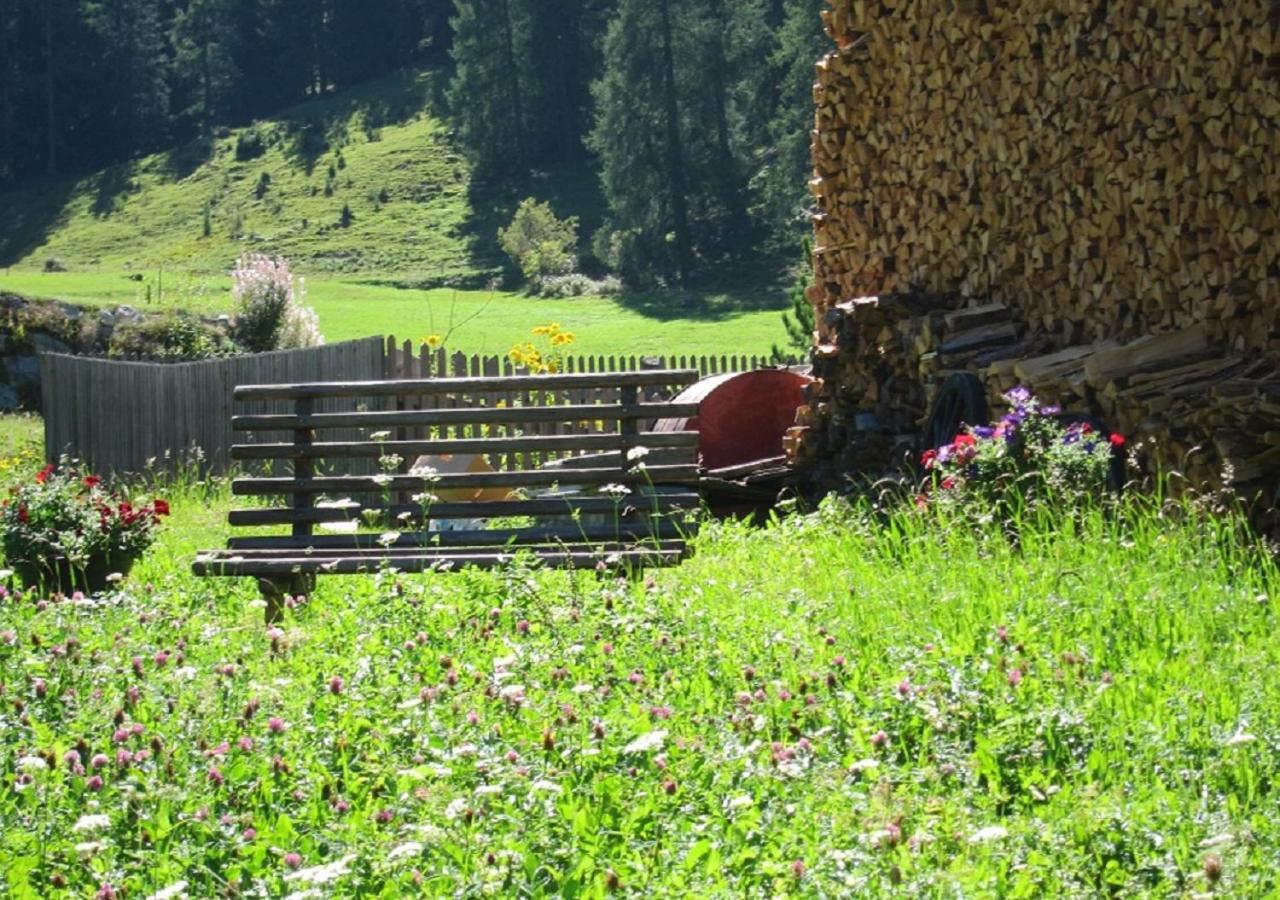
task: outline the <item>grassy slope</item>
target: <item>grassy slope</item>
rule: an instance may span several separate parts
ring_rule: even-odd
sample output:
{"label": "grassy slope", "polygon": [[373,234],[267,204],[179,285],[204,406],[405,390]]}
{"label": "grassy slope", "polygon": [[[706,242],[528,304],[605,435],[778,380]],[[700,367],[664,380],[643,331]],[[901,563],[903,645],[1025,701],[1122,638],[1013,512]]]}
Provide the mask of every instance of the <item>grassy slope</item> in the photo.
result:
{"label": "grassy slope", "polygon": [[[184,878],[193,897],[221,894],[229,880],[245,893],[278,896],[303,886],[285,879],[284,853],[297,852],[309,868],[352,855],[335,895],[605,895],[610,871],[633,896],[1183,896],[1210,888],[1203,868],[1222,872],[1215,896],[1274,896],[1277,883],[1280,656],[1274,637],[1280,582],[1275,566],[1202,511],[1027,522],[1020,547],[931,515],[828,512],[761,530],[714,528],[698,539],[696,556],[646,586],[522,573],[324,580],[310,605],[290,615],[274,649],[248,582],[192,579],[187,566],[196,549],[222,542],[226,490],[191,484],[172,489],[176,517],[118,597],[95,608],[1,602],[0,680],[26,708],[0,707],[0,778],[13,784],[18,758],[49,749],[57,759],[78,740],[114,756],[112,709],[146,729],[130,751],[157,739],[158,757],[123,768],[108,764],[100,794],[62,766],[35,772],[32,788],[0,792],[0,890],[12,897],[88,896],[107,882],[142,897]],[[626,748],[652,731],[664,731],[661,752]],[[106,815],[105,828],[72,829],[84,814]],[[49,650],[75,637],[80,647],[66,659]],[[74,845],[99,840],[88,865]],[[48,698],[33,695],[35,677],[49,682]],[[498,689],[516,686],[523,701],[504,700]],[[50,884],[55,872],[70,881],[65,893]]]}
{"label": "grassy slope", "polygon": [[[0,262],[28,268],[54,256],[73,270],[89,267],[141,271],[162,265],[187,272],[222,273],[243,249],[283,254],[306,272],[359,272],[431,277],[466,274],[473,268],[466,236],[468,173],[464,162],[445,139],[445,125],[430,113],[434,73],[402,76],[294,108],[280,118],[257,126],[270,145],[263,156],[242,163],[234,158],[239,132],[114,167],[78,181],[45,183],[0,196],[0,207],[19,213],[0,224]],[[338,225],[344,203],[355,216],[349,229]],[[261,199],[254,191],[264,173],[271,180]],[[205,205],[210,209],[210,236],[202,236]],[[330,166],[335,170],[332,196],[324,195]],[[389,200],[383,205],[377,197],[385,188]]]}
{"label": "grassy slope", "polygon": [[[584,168],[552,172],[508,196],[472,196],[466,164],[451,146],[444,124],[433,113],[439,75],[422,73],[386,79],[332,98],[304,104],[256,127],[270,143],[263,157],[239,163],[234,154],[239,130],[73,181],[46,182],[0,195],[0,289],[91,304],[128,303],[144,308],[176,305],[209,313],[229,310],[227,271],[240,251],[253,250],[285,255],[307,283],[329,341],[378,334],[415,338],[468,319],[450,338],[451,348],[471,353],[504,352],[535,325],[556,320],[579,335],[583,353],[764,353],[782,334],[778,311],[787,304],[773,270],[733,272],[686,291],[631,292],[615,300],[593,298],[547,301],[504,292],[397,289],[486,280],[499,264],[494,235],[523,190],[552,200],[562,213],[579,215],[585,234],[600,215],[593,174]],[[54,256],[71,271],[46,275],[39,268]],[[349,228],[337,226],[344,203],[355,216]],[[264,173],[271,180],[260,199],[254,189]],[[333,196],[324,196],[331,164],[335,172]],[[210,236],[202,236],[205,205],[210,209]]]}

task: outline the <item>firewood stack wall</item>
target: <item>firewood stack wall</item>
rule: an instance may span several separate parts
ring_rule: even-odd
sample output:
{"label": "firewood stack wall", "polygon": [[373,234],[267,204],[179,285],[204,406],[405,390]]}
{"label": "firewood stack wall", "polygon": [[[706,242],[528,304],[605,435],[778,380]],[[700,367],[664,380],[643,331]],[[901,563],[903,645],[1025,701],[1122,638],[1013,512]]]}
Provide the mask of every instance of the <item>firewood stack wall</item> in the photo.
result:
{"label": "firewood stack wall", "polygon": [[1235,482],[1275,491],[1280,449],[1280,3],[1264,0],[1209,4],[1193,0],[955,0],[948,2],[832,0],[823,20],[837,48],[817,64],[813,147],[815,360],[817,380],[786,441],[790,456],[827,480],[906,450],[943,378],[955,370],[983,376],[991,401],[1016,383],[1095,415],[1144,443],[1156,461],[1207,481],[1232,462]]}

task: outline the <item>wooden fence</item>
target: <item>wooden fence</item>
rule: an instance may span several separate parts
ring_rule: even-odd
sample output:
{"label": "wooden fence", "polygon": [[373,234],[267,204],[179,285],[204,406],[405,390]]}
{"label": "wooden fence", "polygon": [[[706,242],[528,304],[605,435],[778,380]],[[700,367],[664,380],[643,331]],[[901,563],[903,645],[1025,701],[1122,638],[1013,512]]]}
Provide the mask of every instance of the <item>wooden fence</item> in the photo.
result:
{"label": "wooden fence", "polygon": [[[506,356],[471,356],[376,337],[322,347],[181,363],[134,362],[53,354],[41,355],[42,400],[45,419],[45,453],[50,462],[67,453],[102,473],[140,472],[151,466],[168,470],[183,462],[200,462],[201,471],[222,473],[230,467],[232,391],[236,385],[322,381],[398,380],[458,376],[507,375],[524,373]],[[628,371],[659,368],[696,369],[702,376],[750,370],[775,364],[768,357],[740,355],[704,356],[572,356],[561,358],[566,373]],[[484,396],[463,401],[451,396],[431,395],[393,400],[407,410],[466,403],[542,406],[566,403],[585,405],[617,402],[616,391],[590,390],[570,392],[526,392],[518,396]],[[587,420],[576,423],[527,424],[518,428],[526,434],[593,433],[600,424]],[[275,403],[244,403],[235,407],[237,414],[289,412],[291,408]],[[317,411],[353,411],[358,400],[327,400]],[[364,440],[369,436],[360,431],[327,432],[325,440]],[[400,428],[397,439],[426,439],[427,434]],[[288,440],[288,434],[258,433],[257,441]],[[524,466],[551,462],[552,456],[522,462]],[[514,467],[515,459],[493,462]]]}
{"label": "wooden fence", "polygon": [[[730,354],[726,355],[594,355],[566,354],[562,358],[564,373],[631,371],[662,368],[698,370],[700,377],[725,373],[742,372],[784,364],[796,364],[800,360],[790,359],[780,364],[767,355]],[[388,337],[386,350],[387,360],[387,378],[465,377],[469,376],[514,374],[521,371],[507,356],[449,353],[443,348],[430,349],[411,341],[400,342]]]}
{"label": "wooden fence", "polygon": [[[238,384],[341,380],[375,380],[385,377],[385,340],[376,337],[314,348],[181,363],[129,362],[46,353],[40,357],[46,458],[52,462],[65,453],[82,460],[95,471],[110,473],[140,472],[149,467],[170,468],[184,461],[199,461],[203,471],[224,472],[230,465],[232,390]],[[288,412],[280,403],[240,404],[238,412]],[[352,410],[351,401],[332,400],[332,411]]]}

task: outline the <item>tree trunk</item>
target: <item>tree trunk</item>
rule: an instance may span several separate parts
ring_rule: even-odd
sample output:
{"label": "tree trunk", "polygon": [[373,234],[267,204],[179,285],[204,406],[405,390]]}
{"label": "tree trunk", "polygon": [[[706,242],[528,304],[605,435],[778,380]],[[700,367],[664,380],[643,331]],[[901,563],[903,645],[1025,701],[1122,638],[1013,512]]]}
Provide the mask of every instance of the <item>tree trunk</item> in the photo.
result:
{"label": "tree trunk", "polygon": [[662,80],[666,118],[666,148],[668,175],[670,182],[675,238],[677,277],[682,280],[692,267],[692,256],[690,239],[683,153],[680,133],[679,110],[676,94],[672,29],[669,0],[659,0],[662,46],[661,50]]}
{"label": "tree trunk", "polygon": [[508,94],[511,120],[514,124],[514,141],[517,163],[522,169],[528,160],[525,143],[523,101],[520,81],[519,64],[515,54],[513,28],[511,9],[511,0],[502,0],[504,53],[506,58],[505,70],[509,74],[508,83]]}
{"label": "tree trunk", "polygon": [[53,0],[45,0],[43,5],[45,14],[44,21],[45,55],[46,70],[45,87],[47,138],[47,171],[54,174],[57,170],[57,124],[55,99],[52,12]]}
{"label": "tree trunk", "polygon": [[722,0],[709,0],[711,44],[709,50],[709,85],[711,92],[716,133],[716,151],[719,158],[715,167],[719,184],[720,199],[733,222],[733,229],[744,227],[746,220],[746,213],[730,142],[726,97],[726,60],[722,28],[726,21]]}

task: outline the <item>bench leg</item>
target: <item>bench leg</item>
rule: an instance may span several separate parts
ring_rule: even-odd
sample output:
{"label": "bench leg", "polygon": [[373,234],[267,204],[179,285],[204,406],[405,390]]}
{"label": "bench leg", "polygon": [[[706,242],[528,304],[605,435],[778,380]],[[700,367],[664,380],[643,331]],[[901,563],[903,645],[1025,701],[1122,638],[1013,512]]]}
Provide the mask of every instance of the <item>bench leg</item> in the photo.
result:
{"label": "bench leg", "polygon": [[315,575],[308,572],[281,577],[262,577],[258,579],[259,589],[266,604],[265,611],[265,621],[268,626],[281,621],[286,597],[309,596],[315,586]]}

